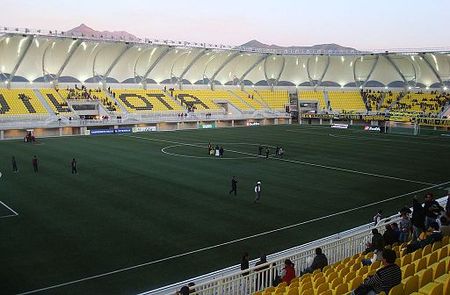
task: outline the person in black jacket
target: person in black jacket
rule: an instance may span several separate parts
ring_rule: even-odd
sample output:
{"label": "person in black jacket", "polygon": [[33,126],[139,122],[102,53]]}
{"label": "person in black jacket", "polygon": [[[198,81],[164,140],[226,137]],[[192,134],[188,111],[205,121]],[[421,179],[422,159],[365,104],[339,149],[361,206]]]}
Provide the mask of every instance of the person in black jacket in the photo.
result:
{"label": "person in black jacket", "polygon": [[413,197],[413,208],[411,220],[413,227],[413,233],[412,240],[415,241],[425,229],[425,213],[424,208],[423,208],[421,203],[418,201],[417,197]]}
{"label": "person in black jacket", "polygon": [[[241,270],[245,270],[249,268],[249,255],[246,251],[243,255],[243,256],[241,260]],[[250,272],[246,272],[241,275],[246,276],[249,274],[249,273]]]}
{"label": "person in black jacket", "polygon": [[235,197],[237,194],[237,182],[238,182],[235,177],[236,176],[233,176],[231,182],[231,191],[230,189],[229,194],[233,193],[234,192]]}
{"label": "person in black jacket", "polygon": [[431,223],[436,222],[437,219],[440,214],[440,212],[445,210],[443,209],[437,201],[435,201],[432,193],[428,193],[425,197],[424,207],[425,215],[425,228],[429,228],[431,224]]}
{"label": "person in black jacket", "polygon": [[377,229],[375,228],[376,229],[372,229],[372,234],[373,234],[371,243],[369,244],[367,249],[365,251],[366,254],[370,252],[379,251],[381,252],[384,248],[384,241],[383,236],[379,233]]}
{"label": "person in black jacket", "polygon": [[305,273],[311,273],[318,269],[322,270],[324,267],[328,265],[328,261],[326,255],[324,254],[323,253],[321,248],[316,248],[315,251],[316,256],[315,256],[311,265],[304,270],[301,274],[302,275]]}
{"label": "person in black jacket", "polygon": [[385,227],[386,229],[383,235],[384,243],[387,246],[391,246],[395,243],[398,242],[398,236],[394,230],[393,229],[391,225],[386,225]]}

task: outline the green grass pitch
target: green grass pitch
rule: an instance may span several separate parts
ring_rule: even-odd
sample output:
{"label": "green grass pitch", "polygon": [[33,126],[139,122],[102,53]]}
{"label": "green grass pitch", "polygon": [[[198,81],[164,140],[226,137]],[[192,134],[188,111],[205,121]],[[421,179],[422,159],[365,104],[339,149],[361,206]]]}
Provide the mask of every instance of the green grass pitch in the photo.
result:
{"label": "green grass pitch", "polygon": [[[20,215],[1,219],[0,268],[1,294],[14,294],[74,282],[60,287],[45,290],[44,294],[133,294],[239,263],[242,252],[249,251],[251,258],[285,249],[368,222],[378,209],[383,209],[386,215],[395,213],[401,207],[410,203],[413,193],[394,200],[259,237],[252,238],[184,256],[170,259],[176,255],[224,243],[281,227],[306,221],[430,187],[450,180],[450,138],[436,136],[418,137],[367,133],[361,130],[335,130],[328,127],[270,126],[261,127],[182,131],[123,135],[41,139],[34,145],[16,141],[0,141],[0,200]],[[284,160],[256,158],[258,144],[284,147]],[[207,156],[207,142],[223,145],[225,152],[223,160]],[[260,204],[254,204],[254,185],[259,179],[262,183],[262,198]],[[234,174],[238,180],[238,196],[229,196],[230,180]],[[33,174],[31,160],[35,154],[40,160],[39,174]],[[142,264],[146,265],[87,280],[82,279]],[[12,174],[11,155],[16,155],[20,173]],[[71,175],[70,162],[74,156],[78,162],[78,175]],[[11,213],[0,204],[0,217]],[[430,191],[444,195],[439,187]],[[162,259],[160,263],[150,263]]]}

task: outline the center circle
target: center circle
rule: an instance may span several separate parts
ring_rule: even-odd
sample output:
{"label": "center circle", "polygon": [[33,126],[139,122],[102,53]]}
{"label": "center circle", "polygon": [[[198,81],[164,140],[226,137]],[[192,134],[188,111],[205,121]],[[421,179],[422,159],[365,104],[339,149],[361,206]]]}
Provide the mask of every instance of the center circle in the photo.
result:
{"label": "center circle", "polygon": [[260,157],[256,154],[258,153],[235,150],[225,147],[227,146],[240,145],[249,146],[253,146],[257,147],[260,144],[246,143],[225,143],[218,143],[219,146],[224,146],[225,154],[236,154],[242,156],[234,157],[219,157],[211,155],[199,156],[201,155],[190,155],[186,153],[181,153],[171,152],[168,150],[175,149],[181,147],[193,148],[197,149],[201,149],[203,152],[207,150],[208,143],[196,143],[182,144],[178,144],[167,146],[161,149],[161,152],[167,155],[179,157],[199,159],[222,160],[231,160],[250,159],[254,159]]}

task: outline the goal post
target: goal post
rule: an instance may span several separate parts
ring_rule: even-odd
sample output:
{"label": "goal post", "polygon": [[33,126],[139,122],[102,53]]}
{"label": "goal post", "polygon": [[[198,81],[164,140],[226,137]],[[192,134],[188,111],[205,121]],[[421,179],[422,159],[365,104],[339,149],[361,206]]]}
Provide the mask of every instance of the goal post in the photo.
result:
{"label": "goal post", "polygon": [[420,134],[420,125],[414,122],[403,122],[387,121],[385,127],[385,133],[391,134],[412,135],[416,136]]}

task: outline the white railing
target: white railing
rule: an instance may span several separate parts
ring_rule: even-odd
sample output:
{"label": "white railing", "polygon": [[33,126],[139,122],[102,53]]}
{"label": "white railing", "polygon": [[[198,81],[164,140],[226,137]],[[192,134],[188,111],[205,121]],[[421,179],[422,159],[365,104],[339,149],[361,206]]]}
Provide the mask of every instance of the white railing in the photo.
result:
{"label": "white railing", "polygon": [[[379,232],[383,233],[387,224],[401,221],[398,214],[381,220],[377,225],[367,224],[336,234],[302,245],[277,253],[267,256],[267,263],[241,271],[239,265],[237,265],[212,273],[160,288],[139,294],[140,295],[154,295],[173,294],[183,286],[191,282],[195,282],[196,295],[241,295],[250,294],[264,289],[270,286],[276,274],[280,274],[284,264],[284,260],[289,259],[294,263],[297,275],[304,269],[309,266],[314,255],[315,248],[321,247],[328,259],[329,265],[362,252],[367,248],[366,244],[371,240],[373,228],[377,228]],[[441,205],[445,205],[447,198],[445,197],[437,200]],[[253,260],[249,264],[254,265],[258,260]]]}

